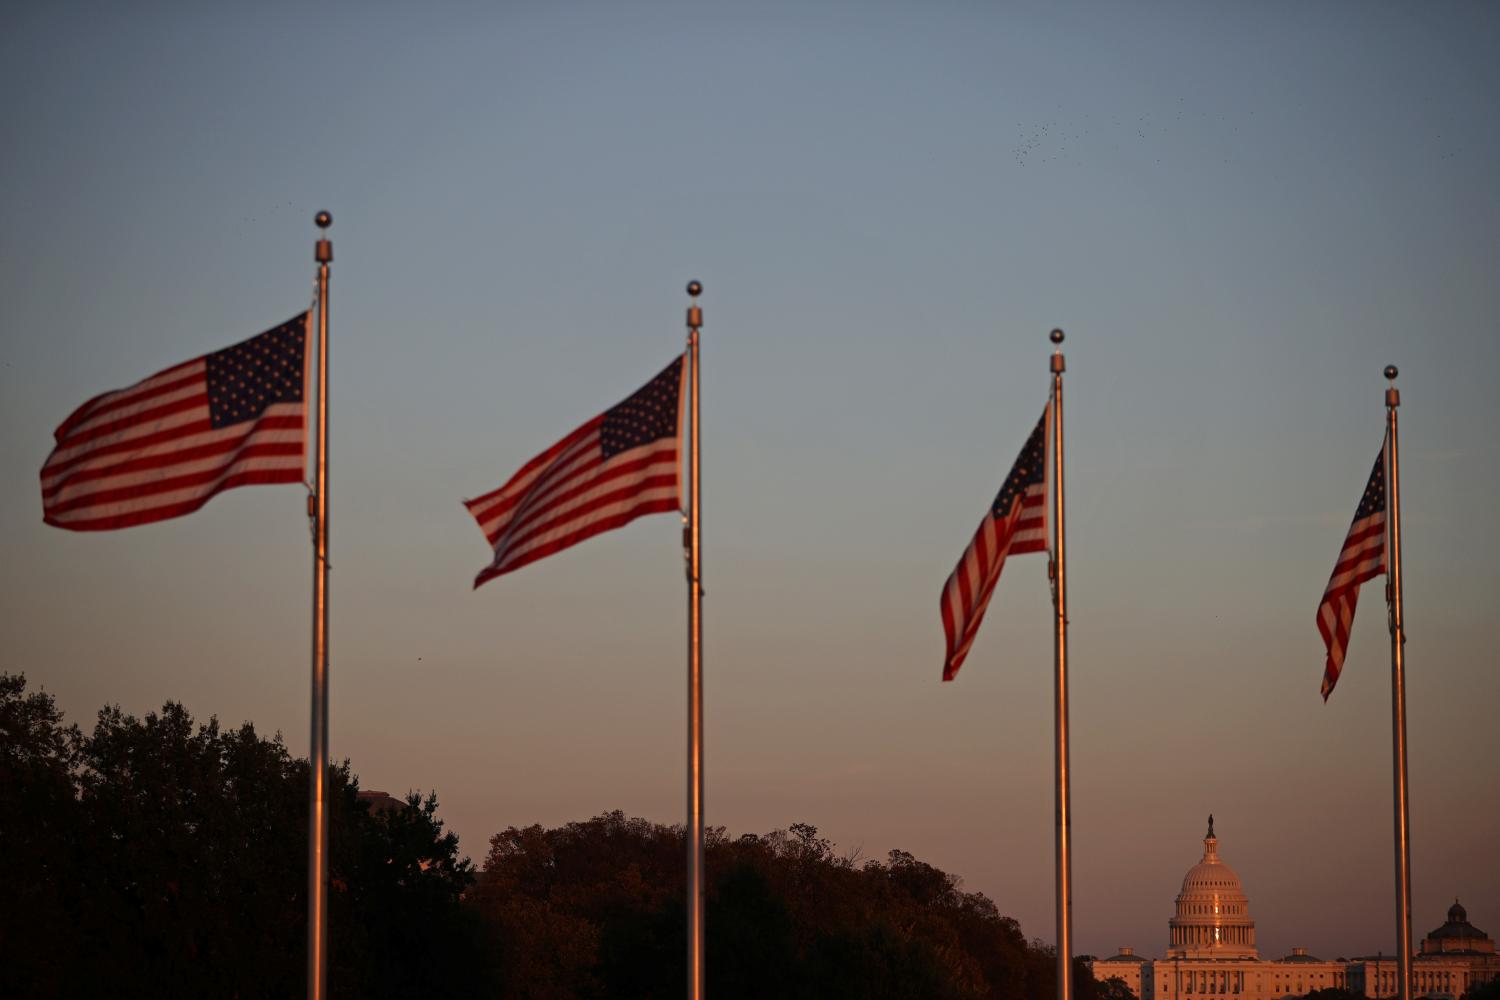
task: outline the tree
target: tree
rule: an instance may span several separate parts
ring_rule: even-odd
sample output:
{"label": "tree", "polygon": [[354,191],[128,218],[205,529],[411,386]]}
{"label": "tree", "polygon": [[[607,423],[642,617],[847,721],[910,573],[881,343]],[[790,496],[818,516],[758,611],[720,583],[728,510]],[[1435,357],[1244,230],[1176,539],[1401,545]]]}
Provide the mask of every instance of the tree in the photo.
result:
{"label": "tree", "polygon": [[67,966],[55,943],[69,934],[70,915],[67,889],[74,858],[79,854],[76,838],[79,819],[72,778],[78,735],[76,727],[66,728],[51,696],[43,691],[27,695],[24,675],[0,674],[0,885],[5,886],[6,903],[0,906],[0,953],[8,957],[0,965],[0,996],[22,996],[33,986],[38,993],[56,993]]}
{"label": "tree", "polygon": [[[292,758],[280,738],[262,739],[250,724],[224,732],[215,719],[198,726],[182,705],[170,702],[142,720],[105,707],[89,736],[64,726],[49,696],[24,694],[24,679],[5,676],[0,684],[0,852],[7,867],[7,890],[36,912],[6,906],[0,921],[0,994],[20,996],[278,997],[300,995],[305,980],[307,761]],[[404,807],[371,814],[347,761],[330,770],[330,993],[335,996],[482,995],[487,966],[473,919],[459,902],[472,878],[471,865],[457,856],[457,838],[442,832],[435,797],[409,796]]]}
{"label": "tree", "polygon": [[[26,694],[24,678],[0,675],[0,870],[9,905],[0,908],[0,997],[280,997],[301,995],[304,974],[307,761],[292,757],[279,736],[265,740],[249,723],[225,731],[214,718],[201,725],[177,702],[139,719],[107,706],[87,735],[65,724],[49,694]],[[347,761],[332,769],[330,785],[330,992],[335,997],[502,996],[533,1000],[644,998],[679,994],[686,976],[684,830],[612,813],[555,828],[511,827],[493,837],[479,878],[439,819],[433,794],[371,810]],[[706,832],[708,986],[716,998],[1051,1000],[1056,972],[1053,948],[1026,938],[983,894],[965,892],[960,879],[902,850],[858,865],[808,823],[730,840],[719,827]],[[1099,985],[1075,962],[1078,1000],[1128,1000],[1109,984]]]}
{"label": "tree", "polygon": [[1135,992],[1129,986],[1124,979],[1117,977],[1110,977],[1102,981],[1098,982],[1094,990],[1094,1000],[1137,1000]]}
{"label": "tree", "polygon": [[[1002,998],[1006,1000],[1050,1000],[1054,973],[1052,949],[1026,944],[1018,926],[981,894],[964,892],[958,879],[902,851],[857,867],[809,824],[794,824],[788,829],[730,839],[717,829],[706,838],[707,968],[709,993],[723,998]],[[494,837],[477,884],[468,897],[502,959],[502,995],[530,998],[599,997],[635,998],[677,994],[685,978],[684,831],[612,813],[549,830],[538,826],[507,829]]]}
{"label": "tree", "polygon": [[1324,988],[1311,991],[1304,995],[1304,1000],[1364,1000],[1363,995],[1341,988]]}

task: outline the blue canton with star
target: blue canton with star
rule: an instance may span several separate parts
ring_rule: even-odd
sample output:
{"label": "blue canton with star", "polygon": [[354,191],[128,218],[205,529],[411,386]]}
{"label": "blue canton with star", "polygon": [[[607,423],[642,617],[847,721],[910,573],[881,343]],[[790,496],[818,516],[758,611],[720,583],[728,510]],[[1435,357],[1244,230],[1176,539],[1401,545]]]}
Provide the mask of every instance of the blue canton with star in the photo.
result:
{"label": "blue canton with star", "polygon": [[1374,514],[1384,512],[1386,507],[1383,457],[1383,452],[1377,459],[1358,507],[1353,520],[1357,522]]}
{"label": "blue canton with star", "polygon": [[301,314],[291,320],[255,337],[205,356],[206,380],[211,426],[216,429],[256,419],[273,403],[302,402],[304,394],[304,361],[306,345],[306,314]]}
{"label": "blue canton with star", "polygon": [[603,459],[607,459],[619,453],[668,437],[676,437],[678,430],[678,406],[683,360],[680,355],[650,382],[628,398],[605,412],[600,432]]}
{"label": "blue canton with star", "polygon": [[1008,517],[1017,499],[1031,486],[1043,483],[1045,475],[1046,414],[1044,413],[1017,458],[1012,470],[998,493],[992,506],[992,515],[996,517]]}

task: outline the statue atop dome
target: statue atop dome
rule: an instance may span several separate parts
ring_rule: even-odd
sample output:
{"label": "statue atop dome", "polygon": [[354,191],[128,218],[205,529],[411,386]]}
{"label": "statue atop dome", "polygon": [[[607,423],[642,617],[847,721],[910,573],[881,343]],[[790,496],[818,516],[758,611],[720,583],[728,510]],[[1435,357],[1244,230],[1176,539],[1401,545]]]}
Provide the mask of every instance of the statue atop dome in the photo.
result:
{"label": "statue atop dome", "polygon": [[1208,817],[1208,825],[1207,838],[1215,838],[1214,827],[1214,820],[1213,815],[1211,812]]}

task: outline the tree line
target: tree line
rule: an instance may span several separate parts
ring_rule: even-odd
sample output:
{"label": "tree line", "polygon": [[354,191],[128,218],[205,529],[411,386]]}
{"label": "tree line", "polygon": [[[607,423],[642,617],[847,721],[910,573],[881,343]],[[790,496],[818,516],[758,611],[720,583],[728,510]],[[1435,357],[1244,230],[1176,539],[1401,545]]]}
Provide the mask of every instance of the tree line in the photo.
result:
{"label": "tree line", "polygon": [[[106,706],[88,732],[65,722],[49,693],[27,691],[24,676],[0,676],[0,997],[299,997],[305,985],[307,761],[292,756],[280,737],[196,720],[175,701],[140,719]],[[555,828],[511,827],[493,836],[481,867],[460,856],[457,837],[442,827],[436,794],[412,794],[396,807],[373,807],[347,761],[332,769],[330,818],[329,983],[332,997],[508,997],[543,1000],[680,996],[686,979],[684,830],[613,812]],[[1031,940],[983,894],[964,891],[958,878],[899,850],[878,861],[842,854],[810,824],[732,838],[721,828],[710,830],[706,847],[707,988],[715,998],[980,998],[1048,1000],[1055,995],[1055,952]],[[1099,985],[1080,961],[1074,966],[1076,1000],[1129,1000],[1119,980]]]}

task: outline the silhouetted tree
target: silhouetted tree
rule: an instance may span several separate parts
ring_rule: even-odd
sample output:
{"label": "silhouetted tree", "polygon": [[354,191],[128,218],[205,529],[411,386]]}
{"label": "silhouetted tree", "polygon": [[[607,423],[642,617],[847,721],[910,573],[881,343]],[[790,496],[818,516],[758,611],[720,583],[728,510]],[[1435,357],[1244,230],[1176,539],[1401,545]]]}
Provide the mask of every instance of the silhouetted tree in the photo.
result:
{"label": "silhouetted tree", "polygon": [[58,993],[66,968],[66,957],[56,945],[70,933],[69,882],[78,852],[79,813],[72,778],[78,736],[76,728],[65,728],[52,697],[44,692],[25,694],[25,676],[0,674],[0,885],[5,887],[0,911],[0,996]]}
{"label": "silhouetted tree", "polygon": [[[1018,927],[981,894],[963,892],[958,879],[900,850],[857,867],[809,824],[795,824],[788,829],[730,840],[718,829],[707,836],[707,969],[709,993],[723,998],[1002,998],[1006,1000],[1050,1000],[1055,975],[1052,949],[1026,943]],[[576,997],[636,998],[679,994],[685,977],[684,831],[613,813],[550,830],[538,826],[508,829],[494,837],[478,883],[466,900],[478,912],[502,957],[503,995],[531,998]]]}
{"label": "silhouetted tree", "polygon": [[[214,719],[201,726],[176,702],[139,720],[112,707],[102,710],[90,735],[63,726],[49,695],[25,695],[23,678],[2,676],[0,690],[0,862],[6,866],[6,895],[20,904],[0,907],[0,996],[280,997],[301,995],[305,978],[307,761],[292,758],[280,738],[262,739],[250,724],[225,732]],[[457,857],[457,840],[436,817],[436,798],[411,796],[404,807],[371,814],[347,762],[331,770],[330,992],[336,997],[480,996],[486,968],[474,917],[460,906],[461,893],[472,880],[471,865]]]}
{"label": "silhouetted tree", "polygon": [[[65,725],[49,695],[26,693],[23,678],[0,675],[0,871],[9,904],[0,909],[0,996],[296,997],[302,992],[305,963],[305,855],[307,762],[292,757],[279,737],[264,740],[249,723],[226,732],[214,719],[200,725],[176,702],[140,719],[106,707],[88,735]],[[596,1000],[678,995],[686,976],[684,830],[612,813],[555,828],[512,827],[493,837],[478,881],[437,817],[437,798],[410,795],[402,806],[370,810],[346,761],[331,772],[330,990],[335,997],[500,996],[534,1000]],[[708,989],[719,998],[933,998],[937,1000],[1052,1000],[1056,962],[1052,947],[1026,938],[983,894],[965,892],[959,879],[901,850],[858,865],[808,823],[760,836],[707,831]],[[1077,1000],[1129,1000],[1122,984],[1097,984],[1080,961],[1074,969]]]}
{"label": "silhouetted tree", "polygon": [[1362,994],[1358,994],[1342,988],[1325,988],[1314,990],[1304,995],[1304,1000],[1365,1000]]}
{"label": "silhouetted tree", "polygon": [[[1117,977],[1110,977],[1102,981],[1098,981],[1093,991],[1093,1000],[1137,1000],[1135,992],[1131,989],[1124,979]],[[1086,1000],[1080,996],[1077,1000]]]}

